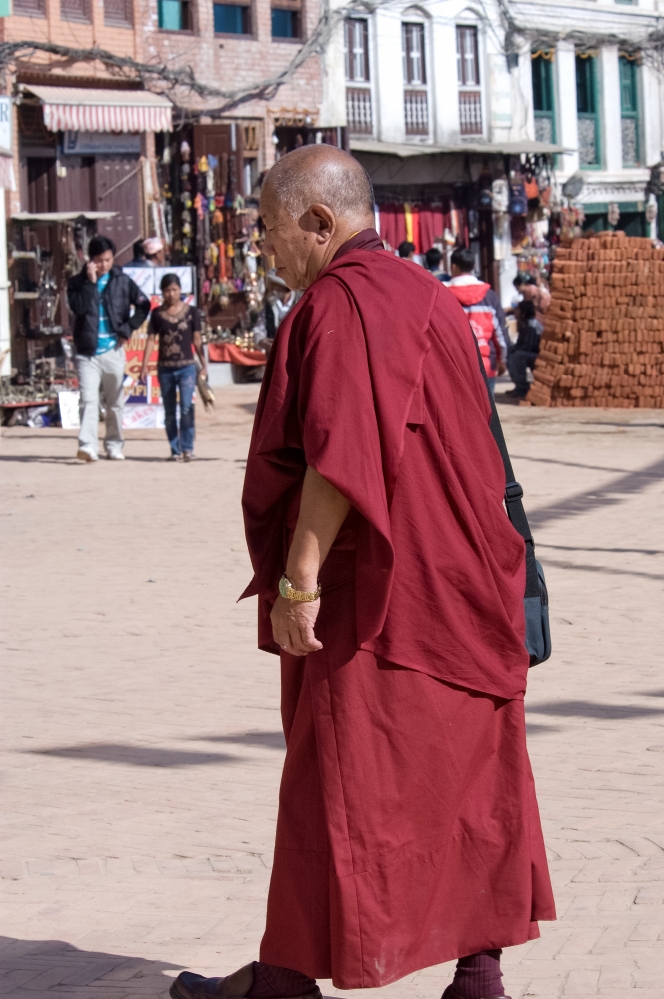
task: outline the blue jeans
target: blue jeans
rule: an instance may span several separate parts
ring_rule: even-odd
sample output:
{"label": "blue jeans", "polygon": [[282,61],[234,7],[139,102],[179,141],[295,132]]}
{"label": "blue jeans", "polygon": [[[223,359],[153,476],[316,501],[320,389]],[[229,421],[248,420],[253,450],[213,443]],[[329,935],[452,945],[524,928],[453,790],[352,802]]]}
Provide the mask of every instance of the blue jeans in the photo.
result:
{"label": "blue jeans", "polygon": [[[177,454],[194,452],[195,427],[193,395],[196,384],[197,376],[196,364],[192,363],[179,368],[158,367],[158,375],[165,414],[165,427],[172,453]],[[177,392],[179,387],[180,424],[178,429],[176,414]]]}

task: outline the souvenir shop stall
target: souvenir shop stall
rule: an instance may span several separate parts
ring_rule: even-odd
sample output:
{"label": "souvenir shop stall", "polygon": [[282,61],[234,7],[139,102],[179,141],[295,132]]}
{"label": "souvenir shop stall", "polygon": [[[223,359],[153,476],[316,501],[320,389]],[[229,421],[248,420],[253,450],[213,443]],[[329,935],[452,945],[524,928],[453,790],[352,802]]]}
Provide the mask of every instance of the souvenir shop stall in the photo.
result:
{"label": "souvenir shop stall", "polygon": [[[503,260],[511,254],[516,259],[516,273],[531,275],[538,280],[548,282],[552,259],[552,248],[559,243],[563,221],[561,217],[562,205],[559,191],[555,183],[552,157],[548,155],[531,155],[518,158],[514,157],[506,165],[506,176],[492,184],[492,206],[496,217],[494,225],[497,237],[495,243],[504,240],[507,244],[503,250]],[[509,231],[504,217],[505,212],[509,218]]]}
{"label": "souvenir shop stall", "polygon": [[556,194],[552,155],[520,153],[461,154],[457,152],[402,156],[386,147],[385,153],[354,143],[352,151],[372,176],[377,204],[377,226],[387,245],[394,251],[404,239],[414,243],[418,255],[435,246],[443,253],[442,267],[449,273],[451,254],[456,247],[467,246],[476,254],[476,273],[498,290],[506,306],[514,296],[513,280],[519,270],[545,280],[549,272],[552,246],[560,237],[560,196]]}
{"label": "souvenir shop stall", "polygon": [[70,318],[66,303],[66,288],[69,278],[79,272],[87,257],[87,248],[100,220],[113,219],[114,212],[73,212],[17,213],[11,216],[8,232],[8,274],[10,285],[10,312],[12,375],[0,381],[0,414],[5,425],[25,424],[37,427],[60,423],[64,425],[77,418],[77,383],[73,360],[73,347],[69,336]]}
{"label": "souvenir shop stall", "polygon": [[[160,210],[165,236],[171,247],[171,258],[174,264],[191,265],[194,270],[198,306],[202,310],[204,335],[210,363],[229,363],[238,368],[264,367],[267,355],[254,347],[254,330],[262,308],[265,289],[256,185],[257,144],[256,125],[239,122],[222,122],[211,124],[197,124],[160,138],[157,150]],[[215,383],[223,384],[223,377]]]}

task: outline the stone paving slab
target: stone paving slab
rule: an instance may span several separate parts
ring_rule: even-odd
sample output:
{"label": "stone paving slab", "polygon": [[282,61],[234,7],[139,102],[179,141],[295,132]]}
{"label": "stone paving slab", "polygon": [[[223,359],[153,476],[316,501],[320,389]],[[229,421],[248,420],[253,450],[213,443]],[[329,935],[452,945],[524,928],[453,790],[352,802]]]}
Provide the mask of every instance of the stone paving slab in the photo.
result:
{"label": "stone paving slab", "polygon": [[[0,996],[135,999],[163,996],[180,968],[222,975],[255,958],[263,927],[283,746],[279,717],[276,661],[255,650],[255,601],[234,602],[250,576],[238,502],[257,389],[251,385],[220,390],[215,414],[198,414],[198,462],[187,466],[165,463],[168,448],[161,432],[131,431],[125,463],[75,463],[75,434],[49,428],[4,430],[0,445],[3,723],[1,729]],[[662,649],[664,414],[656,411],[532,410],[502,405],[501,412],[549,582],[555,653],[550,662],[532,670],[528,697],[529,741],[558,906],[559,922],[542,925],[542,938],[504,953],[505,983],[513,999],[623,999],[627,996],[664,999],[664,687]],[[452,976],[452,964],[425,970],[377,992],[388,999],[435,999]],[[323,981],[327,996],[342,994]]]}

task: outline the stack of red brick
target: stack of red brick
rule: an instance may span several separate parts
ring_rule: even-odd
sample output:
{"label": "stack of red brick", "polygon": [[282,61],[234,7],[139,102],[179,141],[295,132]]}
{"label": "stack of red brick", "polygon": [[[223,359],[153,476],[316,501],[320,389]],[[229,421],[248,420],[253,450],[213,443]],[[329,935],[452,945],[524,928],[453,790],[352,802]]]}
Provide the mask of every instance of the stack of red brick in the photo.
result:
{"label": "stack of red brick", "polygon": [[645,407],[664,408],[664,249],[653,247],[650,239],[629,237],[619,231],[563,242],[557,251],[551,281],[552,302],[546,316],[534,381],[527,398],[529,404],[544,406]]}

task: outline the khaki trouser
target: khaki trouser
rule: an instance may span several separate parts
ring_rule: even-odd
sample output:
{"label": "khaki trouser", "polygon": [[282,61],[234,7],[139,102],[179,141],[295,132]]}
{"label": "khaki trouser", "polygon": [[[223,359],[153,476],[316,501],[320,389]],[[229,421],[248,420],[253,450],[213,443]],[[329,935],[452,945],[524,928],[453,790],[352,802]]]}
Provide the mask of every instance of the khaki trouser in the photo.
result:
{"label": "khaki trouser", "polygon": [[124,441],[122,430],[122,419],[124,400],[122,386],[125,375],[125,346],[118,346],[102,354],[91,357],[76,355],[76,365],[80,391],[80,419],[79,446],[93,454],[98,454],[99,447],[98,436],[100,389],[103,393],[106,409],[106,431],[104,445],[107,452],[122,449]]}

